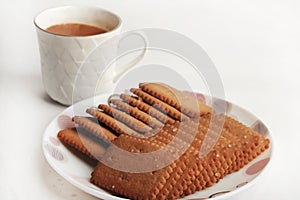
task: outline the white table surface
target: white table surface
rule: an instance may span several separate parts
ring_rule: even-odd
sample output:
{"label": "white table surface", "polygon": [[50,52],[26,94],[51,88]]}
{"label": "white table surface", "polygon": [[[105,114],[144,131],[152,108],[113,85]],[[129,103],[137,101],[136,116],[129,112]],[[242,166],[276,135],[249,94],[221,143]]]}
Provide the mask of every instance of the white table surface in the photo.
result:
{"label": "white table surface", "polygon": [[222,78],[227,99],[246,108],[254,113],[268,125],[275,139],[276,150],[271,167],[255,185],[231,198],[235,200],[243,200],[262,199],[267,200],[296,199],[299,192],[300,166],[300,137],[298,125],[300,117],[299,72],[300,63],[299,59],[300,45],[300,3],[295,0],[251,0],[247,1],[233,0],[222,1],[212,0],[203,1],[197,0],[189,1],[181,0],[161,1],[127,0],[122,1],[112,0],[107,1],[97,0],[44,0],[10,1],[1,1],[0,14],[0,121],[1,128],[0,139],[0,199],[70,199],[74,200],[79,199],[91,200],[96,198],[84,193],[67,182],[51,169],[42,154],[41,143],[44,130],[53,117],[66,108],[50,100],[45,93],[42,83],[36,34],[32,21],[34,16],[40,11],[46,8],[60,5],[77,4],[97,5],[111,10],[122,16],[124,20],[124,30],[128,30],[146,27],[164,28],[176,31],[186,35],[202,46],[214,62]]}

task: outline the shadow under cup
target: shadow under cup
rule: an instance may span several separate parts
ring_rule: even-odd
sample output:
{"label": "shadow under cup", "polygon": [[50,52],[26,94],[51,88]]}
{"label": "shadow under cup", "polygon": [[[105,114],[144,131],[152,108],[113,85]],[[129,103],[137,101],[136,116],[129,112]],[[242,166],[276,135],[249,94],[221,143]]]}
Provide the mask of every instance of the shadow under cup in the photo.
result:
{"label": "shadow under cup", "polygon": [[[39,45],[41,65],[43,82],[45,90],[52,99],[64,105],[70,105],[74,103],[73,94],[75,87],[75,83],[77,76],[83,76],[86,81],[80,84],[84,88],[96,87],[93,85],[98,81],[90,78],[91,73],[98,73],[104,70],[104,69],[107,64],[104,59],[99,59],[99,63],[93,65],[96,69],[90,69],[86,72],[81,71],[80,74],[78,73],[82,64],[92,51],[103,42],[108,39],[118,35],[120,32],[122,21],[117,15],[98,7],[78,6],[63,6],[46,10],[37,15],[34,21],[36,28]],[[62,24],[68,24],[66,23],[83,24],[100,28],[106,31],[106,32],[96,35],[82,36],[65,36],[52,33],[46,31],[50,26]],[[100,57],[113,56],[112,54],[116,54],[117,48],[117,42],[111,46],[106,48],[103,48]],[[77,97],[76,101],[89,97],[87,94],[76,92],[82,97]]]}

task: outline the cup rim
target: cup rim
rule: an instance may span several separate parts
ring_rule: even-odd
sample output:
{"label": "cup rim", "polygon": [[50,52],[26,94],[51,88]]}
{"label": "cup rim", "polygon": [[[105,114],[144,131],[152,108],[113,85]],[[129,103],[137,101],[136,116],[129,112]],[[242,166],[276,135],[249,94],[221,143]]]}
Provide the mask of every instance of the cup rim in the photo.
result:
{"label": "cup rim", "polygon": [[[51,35],[60,36],[58,37],[72,38],[76,37],[77,38],[89,38],[94,37],[105,36],[117,31],[121,28],[122,22],[122,20],[120,16],[111,11],[98,6],[73,5],[68,5],[64,6],[58,6],[47,8],[41,11],[37,14],[35,16],[33,20],[35,27],[41,31]],[[65,35],[58,34],[47,31],[39,26],[36,21],[37,21],[37,18],[43,13],[50,10],[53,10],[65,8],[72,8],[70,7],[79,8],[89,8],[96,9],[107,12],[108,13],[114,16],[118,19],[118,24],[112,29],[106,32],[99,34],[83,36],[79,36]]]}

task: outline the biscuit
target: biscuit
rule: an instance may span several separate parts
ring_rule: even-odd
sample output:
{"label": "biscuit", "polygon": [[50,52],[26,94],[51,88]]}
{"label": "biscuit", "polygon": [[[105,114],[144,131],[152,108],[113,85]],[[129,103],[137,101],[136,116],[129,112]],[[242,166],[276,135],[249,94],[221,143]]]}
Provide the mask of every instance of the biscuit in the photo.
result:
{"label": "biscuit", "polygon": [[[162,130],[151,138],[144,139],[142,138],[134,138],[127,136],[128,140],[126,141],[119,138],[114,141],[114,144],[122,148],[131,152],[138,152],[142,153],[149,152],[149,147],[147,146],[150,141],[154,144],[159,145],[155,148],[163,147],[167,144],[173,139],[174,139],[174,144],[166,147],[168,151],[172,153],[171,155],[175,157],[171,158],[175,160],[181,155],[176,154],[176,150],[182,148],[178,146],[183,146],[185,142],[178,138],[174,138],[174,136],[177,135],[176,131],[179,131],[178,126],[166,125],[163,130]],[[168,179],[163,181],[170,183],[168,187],[164,187],[165,184],[162,185],[158,184],[162,188],[153,188],[154,193],[149,196],[155,196],[155,199],[160,198],[165,198],[167,193],[169,193],[168,189],[172,188],[172,186],[177,182],[171,181],[178,179],[181,175],[184,170],[188,165],[186,164],[191,160],[187,158],[191,155],[187,154],[182,156],[184,157],[179,159],[172,165],[176,164],[176,172],[170,174]],[[112,153],[112,148],[106,153],[106,156],[111,155],[115,160],[118,153]],[[114,191],[118,191],[117,186],[114,186]],[[139,164],[131,162],[135,167]],[[113,160],[112,165],[118,163]],[[151,165],[148,163],[141,163],[144,165]],[[124,191],[120,191],[118,192],[124,195]],[[108,189],[113,186],[106,186]],[[118,176],[120,176],[121,172],[118,172]],[[97,184],[106,184],[102,182]],[[185,161],[181,161],[182,159],[186,159]],[[142,199],[147,197],[139,197]],[[140,180],[134,180],[135,182]],[[160,192],[164,190],[166,192]],[[118,158],[121,159],[123,158]]]}
{"label": "biscuit", "polygon": [[250,128],[228,116],[225,116],[225,118],[224,129],[230,133],[231,135],[230,137],[235,139],[240,145],[239,146],[240,149],[243,149],[243,154],[241,155],[237,155],[241,161],[244,165],[249,163],[252,160],[259,155],[264,151],[269,148],[269,145],[270,141],[263,136],[258,133]]}
{"label": "biscuit", "polygon": [[90,108],[86,110],[86,112],[98,119],[100,122],[104,124],[108,127],[113,130],[118,134],[125,134],[132,135],[137,137],[141,137],[142,135],[137,132],[129,127],[123,123],[104,113],[98,110],[91,108]]}
{"label": "biscuit", "polygon": [[[217,168],[215,165],[210,164],[209,165],[210,161],[209,157],[199,158],[198,153],[199,155],[199,150],[203,140],[207,133],[207,128],[197,124],[193,125],[191,124],[187,127],[182,127],[187,131],[196,131],[188,127],[198,126],[197,133],[195,139],[190,146],[195,148],[190,148],[190,152],[186,151],[194,156],[191,162],[189,163],[187,168],[183,171],[181,176],[177,179],[173,180],[176,184],[171,191],[171,189],[168,190],[172,193],[169,193],[167,199],[175,199],[181,196],[185,190],[189,187],[191,183],[195,178],[196,176],[200,176],[203,181],[197,185],[197,188],[202,187],[203,189],[207,185],[211,185],[218,181],[224,175],[225,171],[221,171],[220,176],[218,173],[218,180],[215,176]],[[220,166],[220,163],[216,163],[216,165]],[[191,121],[190,121],[192,123],[196,123]],[[166,192],[163,193],[167,194]]]}
{"label": "biscuit", "polygon": [[[168,199],[178,198],[178,195],[183,196],[205,188],[212,185],[217,182],[227,174],[233,172],[228,168],[233,165],[234,169],[239,169],[244,166],[244,163],[239,163],[237,160],[237,156],[242,154],[242,150],[238,150],[239,145],[239,141],[234,142],[227,140],[233,137],[225,129],[219,138],[217,142],[218,142],[213,151],[204,158],[196,157],[194,165],[190,164],[190,169],[189,167],[188,173],[181,177],[181,180],[177,180],[177,185],[173,188],[177,191],[172,191],[172,194],[168,195]],[[206,119],[201,121],[205,127],[200,126],[200,130],[203,130],[210,125],[208,120]],[[187,190],[181,194],[182,189]],[[211,136],[218,136],[218,134],[214,134]],[[187,183],[191,183],[192,182],[194,183],[187,185]],[[189,128],[185,128],[186,131]],[[213,159],[213,162],[209,161]]]}
{"label": "biscuit", "polygon": [[111,99],[109,102],[110,104],[115,106],[119,109],[127,113],[131,116],[135,117],[136,119],[140,120],[153,128],[160,128],[164,126],[164,124],[155,118],[151,116],[143,111],[138,109],[138,107],[134,107],[129,104],[124,102],[124,101],[117,99]]}
{"label": "biscuit", "polygon": [[132,88],[130,91],[141,98],[144,101],[163,112],[164,112],[168,115],[177,120],[183,121],[184,120],[188,120],[189,118],[189,117],[179,111],[175,108],[160,100],[139,89]]}
{"label": "biscuit", "polygon": [[[187,132],[185,131],[189,131],[190,125],[185,123],[185,124],[180,125],[183,126],[179,128],[178,131],[184,132],[185,137],[183,138],[178,138],[183,142],[188,142],[186,143],[190,145],[189,146],[180,160],[183,160],[179,162],[178,161],[178,166],[180,166],[180,170],[176,173],[170,176],[165,185],[161,190],[157,196],[158,199],[169,199],[170,195],[170,194],[175,195],[175,193],[181,194],[183,191],[183,187],[181,187],[181,186],[186,183],[182,183],[178,184],[178,179],[179,181],[182,177],[186,177],[187,173],[187,172],[191,170],[190,167],[194,160],[195,154],[196,156],[197,148],[201,145],[204,134],[202,131],[202,133],[198,132],[198,128],[197,130],[192,130],[197,132],[195,135]],[[187,137],[192,137],[192,141],[187,141]],[[184,159],[184,157],[188,157],[188,159]],[[173,197],[170,198],[173,199]]]}
{"label": "biscuit", "polygon": [[105,144],[101,143],[102,142],[98,140],[98,141],[93,138],[89,137],[85,134],[81,133],[79,133],[74,129],[66,129],[58,132],[57,136],[63,143],[68,145],[76,149],[90,158],[94,160],[100,160],[102,156],[106,150],[105,149]]}
{"label": "biscuit", "polygon": [[74,122],[79,126],[84,128],[90,132],[97,137],[107,142],[114,140],[117,136],[112,132],[103,126],[102,126],[99,124],[94,122],[90,119],[86,117],[74,116],[73,119]]}
{"label": "biscuit", "polygon": [[176,193],[170,195],[175,198],[184,196],[189,195],[197,191],[202,190],[206,188],[211,186],[216,183],[222,178],[229,173],[229,169],[230,165],[234,163],[236,157],[231,155],[235,154],[234,153],[231,147],[227,145],[231,143],[222,136],[221,135],[219,139],[212,152],[211,150],[205,157],[199,158],[201,157],[196,157],[194,163],[190,167],[191,169],[186,176],[181,179],[185,179],[185,181],[181,180],[177,182],[180,184],[186,182],[190,184],[182,185],[184,192],[182,193]]}
{"label": "biscuit", "polygon": [[131,116],[124,112],[112,107],[102,104],[101,104],[97,107],[102,110],[109,115],[114,118],[122,122],[131,128],[143,134],[148,132],[152,130],[152,128],[146,124],[139,120]]}
{"label": "biscuit", "polygon": [[203,103],[199,101],[194,97],[192,95],[188,95],[185,93],[165,84],[161,83],[140,83],[139,86],[142,90],[173,107],[191,117],[197,117],[204,114],[211,113],[212,109]]}
{"label": "biscuit", "polygon": [[[163,189],[165,184],[171,175],[174,176],[178,176],[178,174],[181,170],[182,163],[189,162],[187,153],[182,159],[178,159],[166,167],[153,171],[142,173],[126,172],[117,170],[100,163],[98,165],[95,169],[92,174],[91,182],[99,186],[133,199],[158,199],[158,193]],[[161,144],[154,142],[149,142],[145,139],[132,137],[127,135],[121,135],[113,142],[116,146],[120,146],[124,149],[133,153],[145,153],[154,151],[161,148]],[[141,167],[155,164],[155,156],[153,159],[137,160],[139,161],[132,160],[128,157],[124,158],[124,155],[115,154],[113,147],[110,147],[105,154],[103,158],[105,160],[109,160],[112,165],[119,163],[118,159],[123,160],[121,163],[125,162],[131,164],[133,167],[141,165]]]}
{"label": "biscuit", "polygon": [[154,117],[164,124],[166,123],[173,124],[175,121],[176,120],[172,118],[164,113],[144,102],[140,99],[136,99],[135,97],[125,94],[121,94],[120,97],[123,101],[128,103],[129,104],[134,107],[136,107],[142,111],[149,114],[150,116]]}
{"label": "biscuit", "polygon": [[[212,152],[210,152],[206,157],[214,162],[210,162],[209,167],[210,169],[214,169],[213,172],[216,176],[214,180],[213,178],[211,183],[203,185],[200,180],[203,180],[203,171],[197,175],[192,180],[192,184],[189,184],[181,196],[184,196],[192,194],[197,191],[204,189],[208,186],[217,182],[226,175],[239,170],[264,150],[258,146],[253,147],[254,142],[251,142],[251,134],[255,134],[254,138],[256,138],[258,133],[247,134],[247,137],[241,136],[241,132],[237,132],[233,133],[228,131],[229,130],[224,129],[219,139]],[[256,155],[255,157],[251,156],[249,158],[248,152],[252,151]],[[264,144],[269,142],[267,138],[263,140],[265,141],[260,144]],[[226,116],[225,126],[228,126],[228,121]],[[243,126],[242,124],[238,124],[238,126]],[[202,160],[199,164],[203,164]],[[248,139],[247,143],[244,142]],[[204,169],[208,169],[205,166]]]}

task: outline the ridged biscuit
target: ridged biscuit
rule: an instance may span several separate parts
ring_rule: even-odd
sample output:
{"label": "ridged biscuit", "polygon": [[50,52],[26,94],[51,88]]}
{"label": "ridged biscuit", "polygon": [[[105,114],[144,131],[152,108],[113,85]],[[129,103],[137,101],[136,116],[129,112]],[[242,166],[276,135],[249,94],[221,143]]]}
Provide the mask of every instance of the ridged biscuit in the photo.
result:
{"label": "ridged biscuit", "polygon": [[74,129],[66,129],[58,132],[57,137],[65,144],[67,144],[72,147],[76,149],[90,158],[94,160],[99,160],[105,152],[106,150],[105,148],[105,144],[101,143],[101,141],[96,141],[95,138],[88,137],[86,134],[78,134],[78,132]]}
{"label": "ridged biscuit", "polygon": [[109,127],[117,133],[120,134],[125,134],[132,135],[138,137],[139,137],[143,136],[136,131],[132,129],[123,123],[115,119],[109,115],[102,112],[93,108],[90,108],[85,111],[99,120],[99,121]]}
{"label": "ridged biscuit", "polygon": [[139,89],[132,88],[130,91],[141,98],[144,101],[163,112],[164,112],[168,115],[177,120],[184,121],[182,120],[187,120],[190,118],[183,113],[179,111],[175,108],[160,100]]}
{"label": "ridged biscuit", "polygon": [[[213,184],[217,182],[226,175],[239,170],[249,162],[265,150],[257,145],[255,147],[255,142],[251,141],[251,136],[252,134],[256,135],[252,139],[256,138],[258,133],[254,134],[255,133],[248,134],[246,133],[247,137],[243,137],[246,135],[242,135],[242,139],[240,136],[240,132],[233,133],[228,131],[229,130],[224,129],[213,151],[209,153],[206,157],[214,162],[210,162],[209,169],[214,167],[213,174],[217,175],[216,179],[212,181]],[[204,185],[199,181],[203,179],[203,172],[195,176],[192,180],[192,184],[189,184],[181,196],[184,196],[192,194],[197,191],[205,189],[208,185]],[[262,144],[269,143],[268,139],[263,139]],[[251,150],[255,156],[247,155]],[[219,166],[214,166],[214,165],[219,162]],[[202,164],[202,161],[198,162],[198,164]],[[249,142],[244,143],[246,139]],[[227,120],[225,120],[225,124],[227,124]],[[239,126],[243,126],[241,123]]]}
{"label": "ridged biscuit", "polygon": [[109,102],[110,104],[127,113],[131,116],[132,116],[141,121],[154,128],[160,128],[164,126],[164,124],[148,114],[143,111],[138,109],[138,107],[134,107],[131,105],[121,100],[117,99],[111,99]]}
{"label": "ridged biscuit", "polygon": [[97,107],[102,110],[113,118],[118,120],[125,124],[131,128],[139,132],[144,134],[152,130],[152,128],[146,124],[139,120],[129,115],[125,112],[119,110],[110,106],[102,104],[101,104]]}
{"label": "ridged biscuit", "polygon": [[166,123],[173,124],[175,121],[175,119],[174,119],[162,112],[150,105],[144,102],[140,99],[136,99],[136,98],[127,94],[121,94],[120,97],[123,101],[128,103],[129,104],[134,107],[136,107],[142,111],[149,114],[150,116],[154,117],[164,124]]}
{"label": "ridged biscuit", "polygon": [[[172,87],[162,83],[140,83],[139,86],[142,90],[173,107],[191,117],[197,117],[204,114],[211,113],[212,109],[203,103],[199,101],[191,95],[188,95]],[[196,109],[198,108],[199,110]]]}
{"label": "ridged biscuit", "polygon": [[102,126],[98,123],[93,122],[92,120],[86,117],[76,116],[74,116],[73,119],[74,122],[79,126],[84,128],[100,139],[101,139],[104,141],[110,142],[110,141],[114,140],[117,136],[112,132],[103,126]]}
{"label": "ridged biscuit", "polygon": [[[157,195],[164,186],[166,180],[170,178],[170,175],[174,173],[176,174],[179,169],[176,163],[179,161],[175,161],[175,162],[161,169],[155,171],[142,173],[126,172],[113,169],[101,163],[96,167],[92,174],[91,182],[97,185],[106,189],[111,190],[120,194],[128,197],[134,199],[157,199]],[[141,138],[137,138],[126,135],[122,135],[114,141],[115,145],[133,153],[147,153],[152,152],[161,148],[161,144],[155,141],[151,142],[146,142],[147,140]],[[118,159],[124,159],[124,156],[120,157],[114,153],[110,153],[115,149],[112,147],[110,147],[105,154],[103,159],[111,159],[112,164],[118,163]],[[142,165],[144,166],[151,165],[155,162],[155,158],[152,160],[140,160],[133,164],[136,165]]]}

